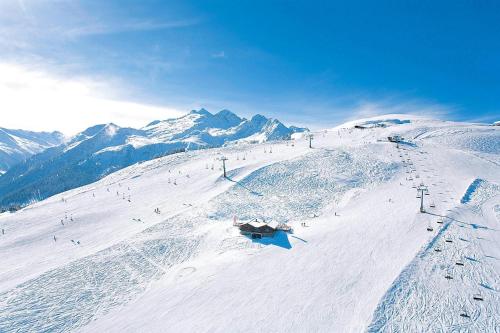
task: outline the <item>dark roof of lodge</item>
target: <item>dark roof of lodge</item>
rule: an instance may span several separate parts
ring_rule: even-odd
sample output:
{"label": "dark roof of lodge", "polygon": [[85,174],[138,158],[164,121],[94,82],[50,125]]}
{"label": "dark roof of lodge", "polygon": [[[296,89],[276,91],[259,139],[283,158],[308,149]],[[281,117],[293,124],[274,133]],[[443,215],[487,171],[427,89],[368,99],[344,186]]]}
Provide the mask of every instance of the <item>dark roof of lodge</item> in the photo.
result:
{"label": "dark roof of lodge", "polygon": [[245,223],[243,224],[239,227],[241,231],[251,232],[260,233],[272,233],[276,231],[276,229],[266,224],[262,223],[259,223],[251,222],[249,223]]}

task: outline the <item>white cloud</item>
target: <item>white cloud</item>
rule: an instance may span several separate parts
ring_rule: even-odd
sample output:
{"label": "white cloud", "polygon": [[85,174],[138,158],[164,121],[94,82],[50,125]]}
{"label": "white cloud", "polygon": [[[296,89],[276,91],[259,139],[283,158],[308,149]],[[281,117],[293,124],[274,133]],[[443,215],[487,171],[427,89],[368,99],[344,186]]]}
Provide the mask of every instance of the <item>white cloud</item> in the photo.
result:
{"label": "white cloud", "polygon": [[226,56],[225,51],[222,51],[214,53],[210,56],[212,56],[212,58],[226,58]]}
{"label": "white cloud", "polygon": [[423,100],[416,99],[404,100],[396,98],[392,99],[387,99],[379,101],[363,101],[353,108],[349,120],[354,120],[356,119],[370,117],[387,114],[412,114],[431,118],[440,119],[446,118],[456,110],[453,106],[430,102]]}
{"label": "white cloud", "polygon": [[0,126],[8,128],[19,128],[31,130],[60,130],[67,134],[73,134],[95,124],[113,122],[121,126],[127,126],[140,127],[155,119],[164,119],[181,115],[181,111],[173,108],[148,105],[130,101],[113,99],[102,92],[113,90],[109,83],[94,80],[79,78],[62,78],[43,71],[35,70],[14,64],[0,63]]}
{"label": "white cloud", "polygon": [[60,32],[64,35],[73,38],[82,36],[97,35],[109,34],[125,32],[140,31],[149,31],[171,29],[189,27],[198,24],[198,20],[192,19],[184,20],[165,22],[156,22],[148,20],[139,21],[123,22],[114,25],[101,23],[90,25],[74,27]]}

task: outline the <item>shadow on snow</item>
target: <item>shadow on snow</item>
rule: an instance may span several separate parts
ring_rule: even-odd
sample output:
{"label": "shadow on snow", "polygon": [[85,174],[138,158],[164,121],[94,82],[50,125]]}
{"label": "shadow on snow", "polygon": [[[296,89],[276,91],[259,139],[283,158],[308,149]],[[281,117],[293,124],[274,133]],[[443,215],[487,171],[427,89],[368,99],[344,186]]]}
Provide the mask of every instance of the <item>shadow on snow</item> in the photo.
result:
{"label": "shadow on snow", "polygon": [[252,240],[252,242],[259,244],[266,245],[272,245],[283,248],[287,249],[291,249],[292,247],[290,242],[289,241],[287,233],[283,231],[277,231],[274,236],[275,237],[266,237],[259,239],[251,239],[249,236],[248,238]]}

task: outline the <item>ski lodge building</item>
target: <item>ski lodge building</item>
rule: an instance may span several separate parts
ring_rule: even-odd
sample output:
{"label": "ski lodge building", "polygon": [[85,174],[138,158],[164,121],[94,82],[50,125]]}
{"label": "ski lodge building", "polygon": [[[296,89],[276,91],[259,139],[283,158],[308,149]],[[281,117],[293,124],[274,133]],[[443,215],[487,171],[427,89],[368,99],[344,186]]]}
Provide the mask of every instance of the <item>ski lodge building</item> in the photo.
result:
{"label": "ski lodge building", "polygon": [[263,237],[273,237],[276,231],[276,228],[268,224],[255,221],[251,221],[253,222],[249,222],[239,225],[240,233],[244,235],[249,236],[253,239],[259,239]]}

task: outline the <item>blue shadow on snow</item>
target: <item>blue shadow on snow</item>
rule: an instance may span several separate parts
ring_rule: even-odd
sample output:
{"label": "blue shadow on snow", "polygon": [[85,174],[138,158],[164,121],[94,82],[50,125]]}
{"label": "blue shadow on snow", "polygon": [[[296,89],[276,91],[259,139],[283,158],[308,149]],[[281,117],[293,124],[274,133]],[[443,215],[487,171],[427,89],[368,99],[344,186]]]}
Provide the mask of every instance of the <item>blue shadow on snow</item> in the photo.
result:
{"label": "blue shadow on snow", "polygon": [[474,193],[481,184],[484,183],[484,180],[477,178],[470,184],[460,202],[463,204],[468,203]]}
{"label": "blue shadow on snow", "polygon": [[499,291],[495,289],[490,286],[483,283],[479,283],[480,286],[486,289],[497,292]]}
{"label": "blue shadow on snow", "polygon": [[264,245],[272,245],[287,249],[291,249],[292,247],[290,242],[289,241],[287,233],[283,231],[277,231],[274,236],[275,237],[264,237],[260,239],[252,239],[251,238],[252,242]]}

